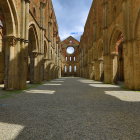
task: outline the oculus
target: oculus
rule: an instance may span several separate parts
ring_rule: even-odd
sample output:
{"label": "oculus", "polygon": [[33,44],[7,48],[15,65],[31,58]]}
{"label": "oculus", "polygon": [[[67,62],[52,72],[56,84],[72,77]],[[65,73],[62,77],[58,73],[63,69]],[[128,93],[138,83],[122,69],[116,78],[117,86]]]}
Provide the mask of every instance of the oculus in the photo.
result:
{"label": "oculus", "polygon": [[66,52],[69,54],[73,54],[75,50],[74,49],[74,48],[70,46],[70,47],[67,48]]}

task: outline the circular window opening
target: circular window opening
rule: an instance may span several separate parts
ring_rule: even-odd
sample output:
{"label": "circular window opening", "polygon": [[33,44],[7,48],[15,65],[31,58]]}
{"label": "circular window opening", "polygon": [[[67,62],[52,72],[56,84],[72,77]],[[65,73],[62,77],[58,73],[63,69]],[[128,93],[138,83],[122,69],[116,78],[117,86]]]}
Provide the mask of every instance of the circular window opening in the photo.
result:
{"label": "circular window opening", "polygon": [[68,47],[66,51],[67,51],[68,54],[73,54],[74,52],[74,48],[72,47]]}

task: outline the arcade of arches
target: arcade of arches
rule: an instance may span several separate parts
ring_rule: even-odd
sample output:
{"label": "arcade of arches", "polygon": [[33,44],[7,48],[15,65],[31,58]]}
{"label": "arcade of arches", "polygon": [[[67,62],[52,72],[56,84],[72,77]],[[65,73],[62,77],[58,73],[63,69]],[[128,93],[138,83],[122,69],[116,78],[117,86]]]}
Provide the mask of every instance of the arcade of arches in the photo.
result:
{"label": "arcade of arches", "polygon": [[70,36],[61,43],[58,32],[58,27],[55,14],[51,0],[0,0],[0,84],[4,84],[4,88],[7,90],[18,89],[25,89],[27,82],[34,83],[39,83],[45,80],[49,80],[63,76],[78,76],[105,82],[106,83],[124,83],[126,87],[131,89],[140,90],[140,7],[139,9],[140,1],[138,0],[116,0],[118,1],[110,0],[94,0],[90,10],[88,18],[80,42]]}
{"label": "arcade of arches", "polygon": [[113,83],[117,84],[124,83],[125,86],[130,89],[140,90],[140,9],[139,4],[140,6],[140,1],[138,0],[132,1],[134,0],[116,0],[118,1],[110,0],[94,0],[92,4],[86,24],[85,29],[80,41],[80,63],[79,61],[80,67],[80,76],[83,77],[101,81],[103,81],[106,83]]}
{"label": "arcade of arches", "polygon": [[7,90],[18,89],[22,89],[26,88],[26,82],[35,83],[40,83],[44,80],[50,80],[55,78],[59,78],[61,75],[61,69],[60,46],[60,40],[58,32],[58,27],[55,14],[51,0],[5,0],[7,1],[0,0],[0,84],[4,84],[4,88]]}

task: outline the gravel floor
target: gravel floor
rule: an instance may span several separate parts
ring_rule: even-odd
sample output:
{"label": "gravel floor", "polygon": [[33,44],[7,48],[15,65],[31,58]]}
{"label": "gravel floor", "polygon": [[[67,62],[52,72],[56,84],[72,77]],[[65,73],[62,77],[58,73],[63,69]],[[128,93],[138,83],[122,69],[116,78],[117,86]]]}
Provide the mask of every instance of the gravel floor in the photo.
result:
{"label": "gravel floor", "polygon": [[103,84],[99,82],[84,79],[80,78],[74,78],[63,78],[54,80],[44,84],[36,88],[25,91],[24,92],[5,99],[0,99],[0,140],[140,140],[140,92],[126,91],[117,86],[107,84]]}

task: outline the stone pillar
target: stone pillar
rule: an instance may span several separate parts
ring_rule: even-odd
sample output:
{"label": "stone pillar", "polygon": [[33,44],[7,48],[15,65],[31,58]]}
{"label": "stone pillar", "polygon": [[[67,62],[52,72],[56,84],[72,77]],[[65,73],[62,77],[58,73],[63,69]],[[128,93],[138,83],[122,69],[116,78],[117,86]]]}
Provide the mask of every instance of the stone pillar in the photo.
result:
{"label": "stone pillar", "polygon": [[133,53],[134,49],[133,51],[134,47],[133,49],[134,45],[133,47],[133,41],[128,41],[124,42],[125,51],[124,52],[124,75],[126,88],[127,87],[130,89],[134,89],[135,87],[135,80],[134,80],[136,76],[137,78],[135,71],[136,69],[135,64],[138,63],[133,61],[136,59],[133,59],[137,56],[134,56],[134,51]]}
{"label": "stone pillar", "polygon": [[16,64],[18,59],[17,58],[15,51],[16,46],[17,42],[18,41],[16,37],[12,36],[6,36],[5,39],[5,74],[4,83],[5,87],[3,87],[7,90],[19,89],[18,88],[18,84],[15,82],[17,82],[16,78],[18,77],[17,68],[16,70],[17,66]]}
{"label": "stone pillar", "polygon": [[44,72],[43,76],[43,80],[47,80],[47,58],[44,58],[43,61],[44,65],[44,69],[43,74]]}
{"label": "stone pillar", "polygon": [[133,53],[134,57],[134,63],[133,61],[134,65],[134,89],[136,90],[140,90],[140,46],[139,48],[140,39],[137,39],[133,44],[133,49],[134,49]]}
{"label": "stone pillar", "polygon": [[29,10],[30,0],[22,0],[22,6],[21,21],[22,25],[21,23],[21,39],[20,37],[21,44],[20,42],[21,47],[20,48],[19,60],[18,64],[19,62],[19,73],[18,71],[19,79],[19,89],[25,89],[26,85],[27,77],[28,61],[28,30],[29,26],[28,28],[29,22]]}
{"label": "stone pillar", "polygon": [[53,78],[53,68],[54,64],[52,62],[50,67],[49,74],[49,80],[52,80]]}
{"label": "stone pillar", "polygon": [[94,63],[95,69],[95,80],[98,81],[99,80],[98,76],[99,78],[99,63],[97,59],[93,60],[95,61],[95,65]]}
{"label": "stone pillar", "polygon": [[40,74],[40,64],[38,64],[38,61],[39,53],[35,51],[32,52],[32,58],[31,56],[32,62],[32,64],[30,70],[31,68],[31,74],[29,75],[33,75],[31,77],[31,83],[37,84],[35,83],[41,83],[41,80],[39,72]]}
{"label": "stone pillar", "polygon": [[44,25],[45,21],[44,23],[45,17],[44,19],[45,15],[45,11],[46,3],[44,2],[40,2],[40,23],[41,27],[40,32],[40,53],[43,54],[39,56],[39,60],[40,64],[39,68],[40,70],[40,80],[42,81],[44,78],[43,79],[44,75],[44,70],[45,72],[44,65],[44,61],[43,63],[44,59],[43,61],[44,57],[43,59],[44,49],[44,32],[45,28],[44,30]]}
{"label": "stone pillar", "polygon": [[111,78],[111,83],[116,83],[117,81],[117,77],[118,63],[118,54],[114,52],[111,54],[111,74],[110,72]]}
{"label": "stone pillar", "polygon": [[29,22],[29,12],[30,4],[30,0],[24,0],[26,1],[25,6],[25,40],[28,40],[28,34],[29,26],[28,28]]}
{"label": "stone pillar", "polygon": [[111,83],[111,56],[109,55],[104,55],[104,82],[107,83]]}
{"label": "stone pillar", "polygon": [[99,71],[100,69],[99,79],[100,81],[104,81],[104,65],[103,58],[101,58],[97,61],[99,61]]}
{"label": "stone pillar", "polygon": [[50,71],[50,63],[48,59],[46,62],[46,65],[45,76],[45,80],[48,80],[49,82],[50,78],[50,73],[49,75]]}
{"label": "stone pillar", "polygon": [[99,58],[96,62],[96,76],[95,77],[97,81],[103,81],[104,77],[103,76],[103,58]]}

